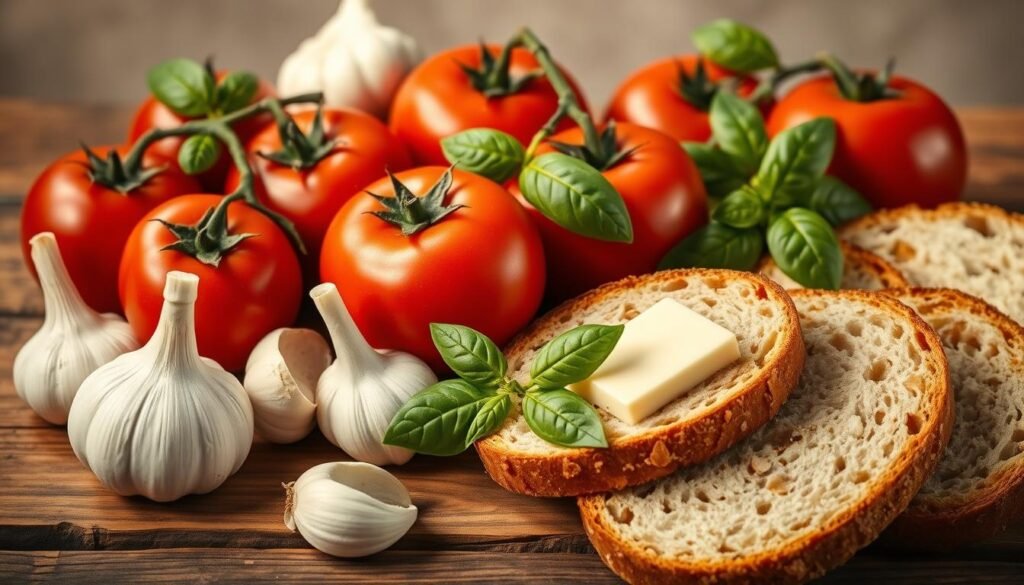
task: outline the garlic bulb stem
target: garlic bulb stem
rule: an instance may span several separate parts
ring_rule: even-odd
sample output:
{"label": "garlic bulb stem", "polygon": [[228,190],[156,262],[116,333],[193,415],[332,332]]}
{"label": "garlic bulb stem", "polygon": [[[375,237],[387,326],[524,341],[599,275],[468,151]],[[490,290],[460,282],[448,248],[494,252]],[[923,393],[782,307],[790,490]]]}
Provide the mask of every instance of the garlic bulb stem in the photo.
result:
{"label": "garlic bulb stem", "polygon": [[164,302],[156,329],[144,349],[153,355],[156,362],[170,367],[189,368],[198,366],[199,358],[195,329],[194,304],[198,294],[198,276],[188,273],[173,271],[167,274],[164,291]]}
{"label": "garlic bulb stem", "polygon": [[324,283],[313,288],[309,293],[326,324],[337,359],[340,368],[361,370],[378,369],[382,366],[383,357],[370,346],[354,322],[334,284]]}
{"label": "garlic bulb stem", "polygon": [[31,255],[38,276],[44,299],[45,322],[60,321],[66,325],[94,325],[100,321],[99,315],[87,305],[74,285],[61,257],[57,242],[52,232],[42,232],[30,238]]}

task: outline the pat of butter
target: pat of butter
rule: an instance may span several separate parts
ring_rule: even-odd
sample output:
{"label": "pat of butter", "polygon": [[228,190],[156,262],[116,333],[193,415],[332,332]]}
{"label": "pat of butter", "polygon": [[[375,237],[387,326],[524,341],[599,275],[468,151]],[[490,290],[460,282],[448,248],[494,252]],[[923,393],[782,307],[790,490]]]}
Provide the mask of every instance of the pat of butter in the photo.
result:
{"label": "pat of butter", "polygon": [[636,424],[740,357],[739,345],[733,333],[673,300],[666,297],[628,322],[618,343],[606,360],[588,379],[568,387],[589,401],[629,424]]}

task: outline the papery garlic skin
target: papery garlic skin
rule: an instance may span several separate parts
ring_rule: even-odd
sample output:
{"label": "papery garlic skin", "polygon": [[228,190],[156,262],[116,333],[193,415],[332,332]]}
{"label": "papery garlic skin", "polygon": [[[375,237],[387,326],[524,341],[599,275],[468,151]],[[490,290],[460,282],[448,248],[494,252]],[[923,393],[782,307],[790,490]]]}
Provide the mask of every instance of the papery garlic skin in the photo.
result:
{"label": "papery garlic skin", "polygon": [[271,332],[256,345],[247,362],[243,384],[252,404],[256,433],[270,442],[281,444],[293,443],[306,437],[315,426],[315,392],[318,379],[331,362],[330,348],[321,335],[311,329],[281,328]]}
{"label": "papery garlic skin", "polygon": [[423,57],[414,39],[394,28],[380,25],[366,0],[343,0],[334,16],[328,20],[314,36],[302,42],[296,50],[284,60],[278,75],[277,88],[279,95],[291,95],[319,91],[323,92],[325,105],[357,108],[381,118],[386,116],[393,97],[405,76]]}
{"label": "papery garlic skin", "polygon": [[74,452],[105,486],[121,495],[141,495],[159,502],[173,501],[185,495],[211,492],[238,470],[248,455],[253,439],[253,413],[248,397],[238,380],[212,360],[198,356],[194,324],[194,306],[198,289],[198,276],[176,271],[168,273],[164,291],[164,303],[157,328],[149,342],[139,350],[123,355],[95,371],[83,383],[72,406],[68,422],[68,434]]}
{"label": "papery garlic skin", "polygon": [[387,350],[377,351],[368,344],[353,321],[334,284],[324,283],[314,288],[310,293],[327,326],[338,358],[321,376],[317,385],[317,421],[324,436],[356,460],[378,465],[403,464],[413,457],[413,451],[383,444],[382,440],[393,417],[409,398],[437,381],[435,374],[424,362],[408,353]]}
{"label": "papery garlic skin", "polygon": [[298,480],[285,486],[287,493],[284,521],[288,528],[299,533],[316,549],[333,556],[350,558],[367,556],[384,550],[403,537],[415,522],[418,512],[403,484],[387,471],[370,464],[355,462],[337,462],[318,465],[304,472]]}
{"label": "papery garlic skin", "polygon": [[130,326],[117,314],[98,314],[84,302],[74,285],[61,258],[59,248],[53,233],[45,231],[30,238],[31,253],[44,298],[45,316],[41,327],[18,352],[13,365],[13,380],[16,392],[40,417],[53,424],[65,424],[75,395],[87,376],[116,357],[139,347]]}

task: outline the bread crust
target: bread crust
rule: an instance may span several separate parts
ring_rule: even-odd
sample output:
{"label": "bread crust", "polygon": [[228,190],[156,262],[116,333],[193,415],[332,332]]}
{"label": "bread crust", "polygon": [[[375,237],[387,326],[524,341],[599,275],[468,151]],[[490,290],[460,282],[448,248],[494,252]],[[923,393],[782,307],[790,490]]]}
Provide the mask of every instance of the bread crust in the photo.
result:
{"label": "bread crust", "polygon": [[489,476],[505,489],[526,495],[547,497],[572,496],[613,490],[643,483],[668,475],[680,467],[705,461],[752,433],[776,414],[798,381],[804,364],[805,352],[798,316],[790,298],[780,286],[763,276],[744,272],[702,269],[660,271],[651,275],[632,277],[604,285],[557,307],[519,334],[508,346],[506,354],[513,355],[533,345],[533,339],[540,336],[563,316],[588,309],[607,297],[626,293],[639,285],[706,276],[721,276],[750,279],[763,287],[766,293],[778,299],[792,325],[788,335],[780,335],[782,347],[773,362],[766,363],[756,377],[731,400],[724,401],[699,420],[682,421],[616,440],[606,449],[577,449],[547,454],[525,454],[506,449],[503,441],[493,436],[477,442],[476,449]]}
{"label": "bread crust", "polygon": [[894,465],[885,470],[883,480],[871,494],[836,516],[812,535],[792,542],[781,548],[722,562],[683,562],[663,557],[618,537],[616,530],[607,520],[603,494],[580,497],[578,502],[585,531],[604,562],[610,569],[630,583],[641,584],[693,583],[697,584],[802,583],[822,575],[828,570],[844,563],[860,549],[875,539],[909,503],[934,468],[950,437],[954,418],[948,367],[939,338],[931,328],[908,307],[890,297],[868,292],[801,290],[792,292],[794,296],[841,295],[866,301],[889,312],[901,314],[912,323],[915,334],[931,348],[927,353],[940,373],[932,393],[931,409],[936,414],[906,448]]}
{"label": "bread crust", "polygon": [[[846,266],[843,274],[851,266],[860,271],[871,274],[879,283],[882,289],[887,288],[898,288],[911,286],[909,282],[903,274],[890,263],[872,252],[844,240],[840,240],[840,244]],[[765,255],[757,265],[756,272],[770,276],[772,271],[779,268],[770,255]]]}

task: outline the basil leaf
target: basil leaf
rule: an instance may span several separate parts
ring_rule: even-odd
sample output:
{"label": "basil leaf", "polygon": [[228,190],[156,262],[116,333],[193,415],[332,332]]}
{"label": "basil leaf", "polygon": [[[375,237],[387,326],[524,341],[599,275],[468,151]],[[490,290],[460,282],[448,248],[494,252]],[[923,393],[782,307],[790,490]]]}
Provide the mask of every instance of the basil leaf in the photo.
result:
{"label": "basil leaf", "polygon": [[713,198],[721,198],[740,188],[748,182],[749,175],[743,173],[726,153],[719,149],[703,143],[686,142],[681,145],[697,166],[708,195]]}
{"label": "basil leaf", "polygon": [[780,66],[775,48],[765,35],[750,27],[729,19],[719,19],[697,28],[692,35],[692,41],[697,48],[699,53],[717,64],[736,72],[747,73]]}
{"label": "basil leaf", "polygon": [[841,281],[843,269],[843,257],[838,240],[831,226],[822,216],[813,211],[802,208],[791,208],[777,217],[770,225],[767,232],[767,244],[772,257],[785,274],[805,287],[824,289],[838,289]]}
{"label": "basil leaf", "polygon": [[771,141],[753,184],[774,207],[789,207],[809,197],[831,161],[836,137],[835,124],[831,118],[817,118],[781,132]]}
{"label": "basil leaf", "polygon": [[807,203],[807,207],[823,216],[831,225],[836,226],[860,217],[872,211],[872,206],[855,190],[843,182],[831,176],[824,176],[818,182]]}
{"label": "basil leaf", "polygon": [[751,270],[759,260],[763,249],[763,238],[761,230],[754,228],[738,229],[717,222],[713,222],[694,232],[670,250],[659,265],[659,269],[687,267],[723,268],[739,270]]}
{"label": "basil leaf", "polygon": [[531,383],[542,389],[557,389],[588,378],[605,360],[614,348],[623,333],[624,325],[582,325],[557,336],[542,347],[537,354],[531,367]]}
{"label": "basil leaf", "polygon": [[474,128],[447,137],[441,140],[441,146],[445,157],[451,164],[456,164],[462,169],[481,175],[499,183],[503,183],[515,175],[523,162],[525,153],[521,144],[509,134],[496,130],[484,128]]}
{"label": "basil leaf", "polygon": [[384,444],[402,447],[421,453],[443,456],[455,455],[466,450],[470,444],[468,440],[470,430],[479,412],[494,395],[481,390],[462,380],[454,379],[437,382],[410,398],[395,415],[382,440]]}
{"label": "basil leaf", "polygon": [[249,105],[258,90],[258,79],[254,74],[243,71],[235,71],[226,75],[216,87],[215,96],[216,108],[223,114],[230,113]]}
{"label": "basil leaf", "polygon": [[529,392],[523,397],[522,410],[527,423],[534,433],[547,442],[566,447],[607,447],[607,442],[599,416],[592,406],[575,393],[565,389]]}
{"label": "basil leaf", "polygon": [[184,172],[190,175],[201,173],[210,169],[217,161],[221,152],[220,142],[213,136],[200,134],[191,136],[186,139],[179,150],[178,157],[179,165]]}
{"label": "basil leaf", "polygon": [[203,66],[191,60],[178,58],[166,61],[150,69],[147,75],[147,84],[156,99],[180,115],[191,117],[203,116],[211,112],[215,89],[215,80]]}
{"label": "basil leaf", "polygon": [[458,377],[484,389],[497,389],[506,374],[507,363],[500,349],[485,335],[471,328],[460,325],[433,323],[430,326],[431,337],[443,360]]}
{"label": "basil leaf", "polygon": [[544,215],[559,225],[575,233],[600,240],[629,243],[633,240],[632,223],[622,197],[601,173],[593,167],[580,160],[561,153],[547,153],[532,159],[525,167],[519,177],[519,185],[524,198]]}
{"label": "basil leaf", "polygon": [[499,394],[488,398],[483,404],[467,430],[467,446],[492,433],[500,427],[510,413],[512,406],[512,401],[509,394]]}
{"label": "basil leaf", "polygon": [[722,224],[736,228],[750,228],[756,226],[764,220],[767,211],[764,200],[757,192],[748,186],[744,186],[726,197],[717,205],[712,213],[712,219]]}
{"label": "basil leaf", "polygon": [[749,102],[729,92],[718,91],[712,101],[709,113],[709,121],[715,141],[721,150],[732,158],[739,170],[749,176],[757,170],[768,146],[768,141],[763,119],[757,108]]}

